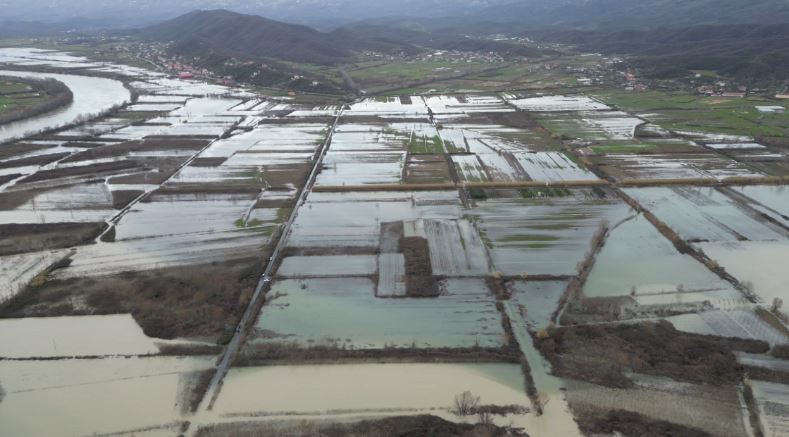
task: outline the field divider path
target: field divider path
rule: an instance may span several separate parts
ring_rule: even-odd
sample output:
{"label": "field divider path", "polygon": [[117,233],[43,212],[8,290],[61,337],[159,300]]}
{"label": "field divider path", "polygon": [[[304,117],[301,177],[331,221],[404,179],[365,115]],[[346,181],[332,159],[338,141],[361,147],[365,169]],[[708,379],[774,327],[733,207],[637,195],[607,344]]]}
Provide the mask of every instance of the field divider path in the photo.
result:
{"label": "field divider path", "polygon": [[101,243],[102,239],[106,233],[113,229],[127,213],[131,211],[134,206],[150,194],[160,189],[171,180],[178,175],[204,152],[210,148],[216,142],[221,140],[227,132],[231,132],[239,124],[236,123],[224,131],[221,136],[212,140],[204,147],[196,152],[177,167],[170,176],[155,187],[147,190],[135,198],[122,209],[104,222],[109,226],[95,239],[95,243]]}
{"label": "field divider path", "polygon": [[[226,347],[213,376],[197,409],[194,414],[211,410],[221,390],[222,382],[239,351],[243,343],[245,335],[255,319],[264,297],[270,286],[270,282],[275,268],[278,264],[282,253],[286,245],[293,224],[298,215],[299,208],[305,201],[315,182],[325,156],[330,146],[333,134],[344,111],[340,110],[331,126],[323,143],[307,180],[295,202],[293,209],[287,221],[284,225],[277,243],[272,252],[265,269],[261,276],[252,296],[231,340]],[[196,430],[192,429],[187,435],[192,435]]]}

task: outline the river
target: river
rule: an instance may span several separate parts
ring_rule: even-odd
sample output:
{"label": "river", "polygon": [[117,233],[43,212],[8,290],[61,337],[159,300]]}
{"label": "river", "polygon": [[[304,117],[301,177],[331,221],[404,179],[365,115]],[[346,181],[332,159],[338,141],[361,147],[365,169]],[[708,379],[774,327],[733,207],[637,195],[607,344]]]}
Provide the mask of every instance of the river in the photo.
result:
{"label": "river", "polygon": [[45,73],[5,70],[0,70],[0,76],[8,76],[26,78],[46,79],[51,78],[64,83],[73,93],[73,102],[66,106],[50,112],[27,119],[2,125],[0,125],[0,143],[26,136],[33,133],[66,125],[71,123],[81,116],[100,113],[116,105],[121,105],[130,101],[131,97],[129,90],[125,88],[122,82],[111,79],[67,74]]}

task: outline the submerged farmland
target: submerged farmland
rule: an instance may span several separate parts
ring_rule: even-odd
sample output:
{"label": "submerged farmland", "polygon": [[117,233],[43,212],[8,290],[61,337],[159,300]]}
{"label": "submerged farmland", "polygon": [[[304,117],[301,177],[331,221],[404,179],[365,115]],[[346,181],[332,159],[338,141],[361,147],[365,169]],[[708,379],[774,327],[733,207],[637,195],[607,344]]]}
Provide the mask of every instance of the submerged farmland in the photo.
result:
{"label": "submerged farmland", "polygon": [[316,96],[279,97],[41,50],[0,49],[0,62],[30,69],[37,65],[89,81],[94,74],[130,90],[129,102],[63,129],[55,119],[45,130],[0,145],[0,421],[13,435],[278,435],[312,426],[352,426],[366,420],[406,425],[424,421],[534,435],[641,435],[654,428],[678,435],[780,435],[785,426],[786,313],[781,300],[789,298],[784,265],[789,233],[782,169],[785,152],[771,145],[742,149],[743,140],[712,129],[700,138],[609,96],[467,93],[362,97],[345,103]]}

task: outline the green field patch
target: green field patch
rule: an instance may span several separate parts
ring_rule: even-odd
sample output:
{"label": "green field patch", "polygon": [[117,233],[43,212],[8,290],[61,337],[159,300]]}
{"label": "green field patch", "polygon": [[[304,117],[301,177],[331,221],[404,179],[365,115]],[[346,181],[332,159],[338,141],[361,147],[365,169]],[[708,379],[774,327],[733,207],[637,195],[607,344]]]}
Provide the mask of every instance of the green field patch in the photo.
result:
{"label": "green field patch", "polygon": [[445,75],[449,73],[453,73],[456,69],[461,67],[466,68],[475,64],[465,64],[461,65],[447,61],[405,61],[349,71],[354,78],[363,79],[372,79],[381,78],[386,79],[395,77],[398,78],[412,80],[419,80],[423,78],[427,75]]}
{"label": "green field patch", "polygon": [[444,150],[441,139],[438,135],[431,137],[412,135],[407,145],[410,153],[415,154],[443,154]]}
{"label": "green field patch", "polygon": [[[670,130],[691,131],[714,134],[752,136],[784,137],[789,135],[789,113],[763,113],[757,110],[755,106],[768,106],[781,105],[773,101],[758,97],[740,98],[732,98],[685,93],[652,91],[636,93],[617,90],[606,90],[593,93],[595,97],[608,104],[630,112],[648,112],[663,127]],[[572,135],[574,132],[562,132],[561,126],[550,126],[550,120],[546,120],[546,127],[566,135]]]}
{"label": "green field patch", "polygon": [[520,194],[523,198],[535,198],[566,197],[571,195],[571,193],[568,189],[562,188],[525,188],[519,190]]}

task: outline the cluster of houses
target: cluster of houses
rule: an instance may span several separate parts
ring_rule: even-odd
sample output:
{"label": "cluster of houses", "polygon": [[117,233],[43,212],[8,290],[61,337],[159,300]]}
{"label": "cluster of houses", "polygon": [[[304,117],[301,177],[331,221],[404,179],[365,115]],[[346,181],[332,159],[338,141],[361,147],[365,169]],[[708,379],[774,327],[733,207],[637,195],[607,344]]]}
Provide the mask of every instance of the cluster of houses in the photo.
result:
{"label": "cluster of houses", "polygon": [[747,94],[747,87],[744,85],[731,85],[723,81],[719,81],[712,84],[705,84],[697,87],[696,91],[700,94],[708,96],[713,96],[737,98],[744,98]]}

